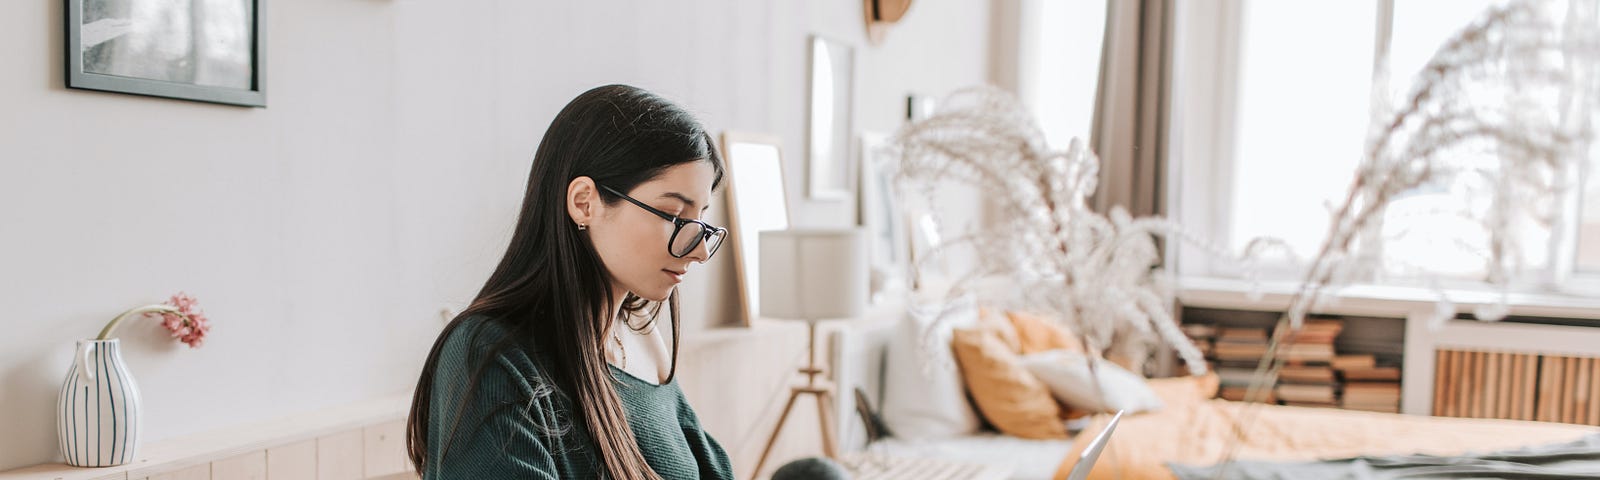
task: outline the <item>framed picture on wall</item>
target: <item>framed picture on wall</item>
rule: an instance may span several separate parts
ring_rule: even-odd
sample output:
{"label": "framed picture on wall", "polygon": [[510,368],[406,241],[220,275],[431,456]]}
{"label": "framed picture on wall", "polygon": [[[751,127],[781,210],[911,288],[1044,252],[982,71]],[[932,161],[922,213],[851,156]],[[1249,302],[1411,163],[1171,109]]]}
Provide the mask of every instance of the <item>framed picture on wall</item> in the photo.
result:
{"label": "framed picture on wall", "polygon": [[851,144],[854,71],[854,51],[844,43],[812,35],[810,47],[809,111],[807,156],[808,162],[808,193],[811,198],[823,200],[843,200],[849,198],[852,172],[848,166],[852,148]]}
{"label": "framed picture on wall", "polygon": [[115,92],[254,107],[265,107],[265,43],[261,20],[260,0],[196,1],[179,2],[160,0],[66,0],[66,79],[68,88]]}

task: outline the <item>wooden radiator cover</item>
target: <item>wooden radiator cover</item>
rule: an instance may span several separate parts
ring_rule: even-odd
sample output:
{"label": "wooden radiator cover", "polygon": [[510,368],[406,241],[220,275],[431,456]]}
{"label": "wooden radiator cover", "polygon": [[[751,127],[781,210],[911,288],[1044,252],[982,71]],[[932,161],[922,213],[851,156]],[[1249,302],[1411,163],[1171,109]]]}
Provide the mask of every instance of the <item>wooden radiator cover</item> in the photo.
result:
{"label": "wooden radiator cover", "polygon": [[1600,426],[1600,357],[1441,348],[1435,351],[1435,362],[1432,414],[1439,416],[1547,421]]}

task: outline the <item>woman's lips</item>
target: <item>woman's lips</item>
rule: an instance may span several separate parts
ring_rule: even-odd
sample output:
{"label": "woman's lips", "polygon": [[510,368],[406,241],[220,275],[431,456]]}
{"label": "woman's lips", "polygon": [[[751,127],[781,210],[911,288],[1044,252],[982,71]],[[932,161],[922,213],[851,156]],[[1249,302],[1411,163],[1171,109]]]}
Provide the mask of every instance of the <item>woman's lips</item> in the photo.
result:
{"label": "woman's lips", "polygon": [[676,283],[680,283],[683,281],[683,277],[686,272],[679,272],[663,269],[662,272],[663,272]]}

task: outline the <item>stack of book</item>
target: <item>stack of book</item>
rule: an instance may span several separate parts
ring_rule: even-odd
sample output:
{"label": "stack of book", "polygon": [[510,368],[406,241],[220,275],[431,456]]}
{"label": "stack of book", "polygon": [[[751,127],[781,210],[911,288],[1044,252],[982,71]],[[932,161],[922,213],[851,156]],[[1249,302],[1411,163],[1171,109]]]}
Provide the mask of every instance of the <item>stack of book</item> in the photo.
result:
{"label": "stack of book", "polygon": [[1227,327],[1218,329],[1214,348],[1215,358],[1220,362],[1247,362],[1253,365],[1266,353],[1268,343],[1267,330],[1263,328],[1243,328]]}
{"label": "stack of book", "polygon": [[1284,363],[1275,378],[1263,387],[1262,402],[1294,406],[1333,408],[1398,413],[1400,401],[1400,368],[1393,366],[1394,357],[1381,359],[1371,354],[1340,354],[1334,344],[1345,328],[1345,321],[1335,318],[1313,318],[1306,321],[1299,330],[1275,332],[1268,328],[1236,327],[1224,322],[1217,324],[1183,324],[1183,331],[1204,353],[1220,380],[1218,397],[1234,401],[1245,401],[1259,364],[1267,353],[1270,337],[1279,340],[1276,357]]}
{"label": "stack of book", "polygon": [[[1219,386],[1218,397],[1232,401],[1245,401],[1256,369],[1257,365],[1244,362],[1221,362],[1213,369],[1217,372],[1219,379]],[[1277,403],[1278,399],[1271,384],[1267,384],[1263,397],[1260,401],[1267,403]]]}
{"label": "stack of book", "polygon": [[1287,362],[1280,370],[1276,394],[1287,405],[1317,407],[1335,407],[1339,405],[1338,389],[1339,385],[1334,370],[1330,364],[1335,358],[1334,341],[1343,329],[1343,321],[1327,319],[1306,320],[1299,331],[1284,332],[1278,355]]}
{"label": "stack of book", "polygon": [[1204,357],[1213,359],[1214,355],[1213,347],[1217,329],[1214,325],[1206,324],[1184,324],[1180,327],[1184,333],[1199,350]]}
{"label": "stack of book", "polygon": [[1341,407],[1347,409],[1394,413],[1398,413],[1401,392],[1400,383],[1400,371],[1398,367],[1378,365],[1373,355],[1340,355],[1335,359],[1334,366],[1344,381],[1344,391],[1340,403]]}
{"label": "stack of book", "polygon": [[[1214,368],[1220,380],[1219,397],[1233,401],[1244,401],[1260,358],[1265,355],[1268,343],[1267,329],[1261,328],[1241,328],[1230,327],[1217,329],[1214,348]],[[1268,403],[1276,403],[1277,399],[1269,387],[1263,400]]]}
{"label": "stack of book", "polygon": [[1310,407],[1337,407],[1339,403],[1335,384],[1304,384],[1284,383],[1280,382],[1276,388],[1277,397],[1282,400],[1284,405]]}
{"label": "stack of book", "polygon": [[1300,331],[1286,333],[1279,354],[1291,363],[1328,363],[1334,361],[1335,355],[1334,341],[1343,329],[1343,322],[1339,320],[1325,319],[1305,320]]}

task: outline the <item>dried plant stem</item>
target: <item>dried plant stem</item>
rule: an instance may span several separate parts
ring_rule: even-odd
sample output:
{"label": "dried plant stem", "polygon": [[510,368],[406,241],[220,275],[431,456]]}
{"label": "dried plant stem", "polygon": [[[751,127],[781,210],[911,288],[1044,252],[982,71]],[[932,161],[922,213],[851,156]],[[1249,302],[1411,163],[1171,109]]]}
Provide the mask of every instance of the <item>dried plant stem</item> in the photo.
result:
{"label": "dried plant stem", "polygon": [[187,316],[179,312],[177,308],[166,305],[161,305],[149,305],[130,309],[120,314],[105,326],[96,338],[98,340],[109,340],[116,329],[125,318],[136,315],[147,313],[157,312],[165,314],[176,314],[181,315],[187,318]]}

